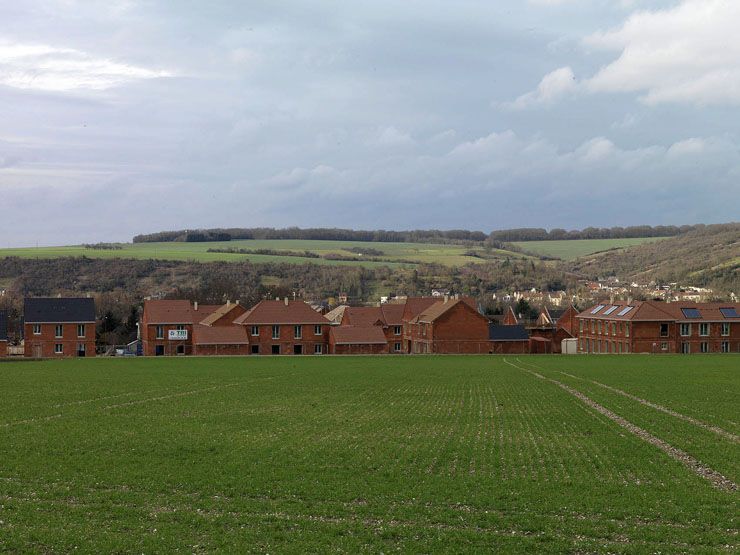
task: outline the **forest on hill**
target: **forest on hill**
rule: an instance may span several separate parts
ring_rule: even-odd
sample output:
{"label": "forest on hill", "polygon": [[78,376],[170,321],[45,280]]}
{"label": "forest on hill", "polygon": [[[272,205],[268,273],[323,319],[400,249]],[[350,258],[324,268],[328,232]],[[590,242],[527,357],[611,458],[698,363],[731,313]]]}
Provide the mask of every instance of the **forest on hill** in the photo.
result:
{"label": "forest on hill", "polygon": [[676,226],[651,226],[647,225],[623,227],[601,228],[589,227],[582,230],[567,230],[559,228],[548,230],[541,228],[524,228],[494,231],[488,234],[481,231],[455,230],[420,230],[400,231],[378,230],[357,230],[333,228],[310,228],[304,229],[293,227],[281,229],[271,228],[228,228],[167,231],[138,235],[133,238],[133,243],[160,242],[200,242],[242,240],[263,240],[267,239],[280,240],[322,240],[343,241],[388,242],[481,244],[486,243],[499,247],[501,243],[524,241],[637,238],[650,237],[672,237],[703,228],[703,224]]}

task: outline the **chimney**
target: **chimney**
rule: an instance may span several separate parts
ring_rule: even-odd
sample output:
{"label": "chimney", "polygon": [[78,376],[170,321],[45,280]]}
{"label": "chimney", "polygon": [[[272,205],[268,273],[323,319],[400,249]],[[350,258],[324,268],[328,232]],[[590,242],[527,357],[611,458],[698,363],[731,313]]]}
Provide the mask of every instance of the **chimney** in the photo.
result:
{"label": "chimney", "polygon": [[459,293],[456,293],[454,297],[455,300],[459,300]]}
{"label": "chimney", "polygon": [[196,300],[194,303],[194,311],[198,311],[198,303]]}
{"label": "chimney", "polygon": [[288,306],[289,305],[289,301],[288,297],[285,297],[284,300],[285,306]]}
{"label": "chimney", "polygon": [[236,305],[239,305],[240,304],[240,300],[238,298],[235,302]]}
{"label": "chimney", "polygon": [[227,300],[226,304],[227,308],[231,306],[231,301],[227,299]]}

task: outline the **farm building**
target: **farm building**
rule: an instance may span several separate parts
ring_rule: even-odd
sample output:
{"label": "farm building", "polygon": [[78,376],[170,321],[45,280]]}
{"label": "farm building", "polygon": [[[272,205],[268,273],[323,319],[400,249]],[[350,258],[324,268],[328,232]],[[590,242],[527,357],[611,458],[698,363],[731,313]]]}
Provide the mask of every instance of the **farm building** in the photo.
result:
{"label": "farm building", "polygon": [[381,326],[331,326],[329,333],[329,353],[337,355],[378,354],[384,354],[389,352],[388,342],[385,334]]}
{"label": "farm building", "polygon": [[8,320],[7,317],[7,313],[4,311],[0,311],[0,357],[6,357],[8,354],[8,345],[7,324]]}
{"label": "farm building", "polygon": [[291,301],[286,298],[282,300],[263,300],[236,319],[234,323],[244,327],[248,334],[251,354],[293,355],[310,354],[328,354],[329,328],[331,323],[324,316],[312,309],[310,305],[302,301]]}
{"label": "farm building", "polygon": [[620,302],[599,304],[578,314],[578,351],[586,353],[720,353],[740,352],[740,316],[737,303],[708,303],[641,301]]}
{"label": "farm building", "polygon": [[519,323],[515,325],[491,325],[489,329],[490,352],[494,354],[525,354],[530,352],[530,340],[529,335],[525,327]]}
{"label": "farm building", "polygon": [[85,357],[95,356],[95,306],[93,298],[27,298],[24,302],[24,356],[38,358]]}
{"label": "farm building", "polygon": [[233,321],[247,310],[238,303],[227,302],[223,305],[201,305],[184,300],[146,300],[144,306],[140,327],[143,355],[149,356],[194,355],[217,355],[248,354],[248,338],[243,328],[234,325]]}

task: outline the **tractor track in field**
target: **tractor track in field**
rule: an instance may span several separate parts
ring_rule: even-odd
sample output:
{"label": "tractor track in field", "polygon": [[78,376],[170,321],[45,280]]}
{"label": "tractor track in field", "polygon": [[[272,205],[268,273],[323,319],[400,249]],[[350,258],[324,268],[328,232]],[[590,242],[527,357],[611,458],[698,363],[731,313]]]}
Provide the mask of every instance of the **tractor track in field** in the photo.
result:
{"label": "tractor track in field", "polygon": [[559,387],[585,404],[644,441],[658,448],[675,460],[681,463],[697,475],[707,480],[717,489],[728,492],[735,492],[739,488],[733,481],[704,464],[694,457],[639,427],[591,399],[581,392],[557,380],[545,376],[535,371],[513,363],[504,358],[504,363],[508,365],[528,373],[538,378],[549,382]]}
{"label": "tractor track in field", "polygon": [[[634,395],[630,393],[597,381],[577,376],[558,370],[554,371],[565,376],[578,380],[586,381],[620,395],[635,401],[643,405],[692,424],[696,426],[712,432],[735,443],[740,443],[740,436],[718,427],[673,410],[669,408]],[[540,366],[517,359],[517,362],[536,368],[540,369]]]}

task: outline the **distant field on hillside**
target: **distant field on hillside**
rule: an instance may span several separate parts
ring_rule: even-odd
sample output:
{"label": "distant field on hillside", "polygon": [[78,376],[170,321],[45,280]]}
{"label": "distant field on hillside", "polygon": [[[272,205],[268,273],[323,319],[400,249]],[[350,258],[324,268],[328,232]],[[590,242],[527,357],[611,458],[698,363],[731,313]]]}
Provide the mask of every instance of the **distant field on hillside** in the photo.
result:
{"label": "distant field on hillside", "polygon": [[[0,551],[56,553],[144,552],[239,553],[415,552],[654,553],[731,551],[738,548],[737,492],[727,488],[740,479],[738,356],[600,356],[558,357],[439,356],[104,359],[0,363],[0,456]],[[701,464],[702,472],[721,473],[727,482],[720,484],[614,420],[585,401],[583,396]]]}
{"label": "distant field on hillside", "polygon": [[[12,249],[0,249],[0,257],[15,256],[30,258],[54,258],[66,256],[86,256],[92,258],[124,258],[178,260],[192,260],[204,262],[221,261],[240,261],[247,260],[257,263],[271,262],[290,263],[307,263],[345,265],[384,266],[412,265],[418,263],[437,263],[452,266],[481,262],[479,258],[464,255],[470,250],[486,256],[498,256],[521,257],[521,254],[498,250],[486,252],[482,247],[470,247],[455,245],[412,243],[398,243],[302,240],[236,240],[238,241],[193,243],[179,242],[120,244],[122,250],[102,250],[88,249],[82,246],[39,247]],[[318,254],[336,254],[355,257],[353,261],[335,261],[307,257],[248,254],[218,253],[207,252],[210,249],[266,249],[288,251],[308,251]],[[361,256],[346,250],[352,248],[367,248],[384,252],[374,258],[383,258],[382,262],[367,261],[368,256]]]}
{"label": "distant field on hillside", "polygon": [[572,260],[587,255],[612,249],[628,247],[666,239],[662,237],[648,237],[643,238],[601,239],[577,240],[512,242],[512,244],[527,252],[538,255],[547,256],[568,260]]}

